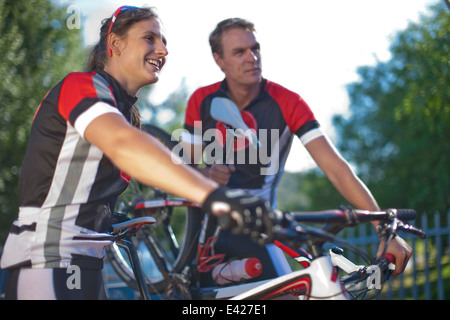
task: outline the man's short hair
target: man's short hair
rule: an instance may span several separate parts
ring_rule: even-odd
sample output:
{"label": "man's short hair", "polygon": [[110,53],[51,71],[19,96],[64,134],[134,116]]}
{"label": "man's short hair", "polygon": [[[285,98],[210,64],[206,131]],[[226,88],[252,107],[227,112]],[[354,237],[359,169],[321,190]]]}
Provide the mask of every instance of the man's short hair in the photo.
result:
{"label": "man's short hair", "polygon": [[230,18],[220,22],[216,27],[212,33],[210,34],[209,41],[212,52],[220,55],[221,57],[223,54],[223,48],[221,40],[224,32],[234,28],[238,28],[247,30],[255,32],[255,28],[253,23],[247,20],[239,18]]}

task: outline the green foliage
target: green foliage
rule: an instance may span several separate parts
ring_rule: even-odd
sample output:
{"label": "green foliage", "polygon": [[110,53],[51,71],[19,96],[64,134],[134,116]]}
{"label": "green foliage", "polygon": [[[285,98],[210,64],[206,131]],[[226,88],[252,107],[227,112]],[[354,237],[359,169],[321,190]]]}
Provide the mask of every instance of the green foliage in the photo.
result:
{"label": "green foliage", "polygon": [[[151,105],[148,99],[152,86],[141,89],[139,93],[140,100],[138,106],[141,112],[144,123],[152,124],[165,130],[169,133],[172,134],[174,130],[183,128],[186,107],[189,96],[185,81],[183,78],[178,89],[169,95],[167,99],[161,104],[157,106]],[[149,113],[148,117],[145,113]]]}
{"label": "green foliage", "polygon": [[0,92],[2,116],[0,120],[0,193],[0,242],[2,242],[11,225],[11,221],[17,216],[17,203],[18,177],[28,138],[29,131],[34,114],[40,102],[50,88],[61,80],[63,76],[72,71],[81,71],[85,60],[85,55],[80,30],[67,28],[66,21],[68,15],[65,8],[56,7],[48,0],[0,0],[0,51],[2,55],[0,62]]}
{"label": "green foliage", "polygon": [[[350,99],[350,116],[336,116],[333,120],[338,133],[338,148],[343,154],[357,169],[357,173],[369,187],[382,207],[411,207],[420,212],[446,211],[450,206],[450,145],[448,141],[450,126],[450,63],[448,59],[450,55],[450,13],[442,2],[431,7],[428,14],[422,16],[419,23],[409,25],[407,29],[397,34],[391,46],[392,58],[386,62],[380,62],[373,66],[362,66],[357,70],[361,80],[347,86]],[[317,210],[337,207],[346,203],[323,174],[318,169],[302,173],[285,173],[280,183],[278,194],[278,208],[285,210]]]}
{"label": "green foliage", "polygon": [[411,207],[419,211],[445,211],[450,205],[450,145],[447,140],[450,135],[450,65],[448,59],[450,55],[450,14],[445,5],[441,3],[430,7],[430,15],[422,16],[419,24],[410,24],[405,31],[398,33],[391,47],[392,57],[388,62],[380,63],[373,67],[365,66],[358,69],[361,80],[348,86],[351,103],[350,108],[352,112],[351,117],[336,116],[334,122],[341,138],[338,146],[342,153],[356,165],[359,175],[368,185],[382,206]]}
{"label": "green foliage", "polygon": [[296,173],[285,172],[282,177],[277,193],[277,208],[286,211],[299,211],[303,210],[307,211],[312,210],[322,210],[339,207],[339,206],[349,204],[337,191],[325,175],[319,169],[315,169],[306,172]]}

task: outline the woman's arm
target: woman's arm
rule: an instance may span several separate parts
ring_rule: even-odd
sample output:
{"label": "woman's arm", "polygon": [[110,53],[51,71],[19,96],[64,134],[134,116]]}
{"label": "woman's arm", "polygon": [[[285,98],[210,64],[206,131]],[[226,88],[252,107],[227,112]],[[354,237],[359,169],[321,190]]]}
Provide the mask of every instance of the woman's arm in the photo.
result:
{"label": "woman's arm", "polygon": [[89,124],[85,131],[85,139],[99,148],[117,167],[142,183],[154,187],[161,189],[167,192],[202,204],[208,194],[218,187],[216,183],[202,175],[196,170],[186,165],[177,164],[173,163],[171,152],[151,136],[133,127],[120,115],[109,113],[98,117]]}

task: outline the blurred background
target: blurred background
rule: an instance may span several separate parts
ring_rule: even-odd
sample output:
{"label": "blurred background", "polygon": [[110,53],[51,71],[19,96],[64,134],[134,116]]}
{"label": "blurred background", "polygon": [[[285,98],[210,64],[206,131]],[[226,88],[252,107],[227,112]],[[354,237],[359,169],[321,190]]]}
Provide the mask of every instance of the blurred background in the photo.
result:
{"label": "blurred background", "polygon": [[[433,252],[433,262],[429,267],[437,271],[424,276],[423,282],[442,281],[430,294],[431,298],[449,297],[450,265],[448,226],[450,202],[450,72],[450,6],[445,0],[383,0],[372,2],[352,0],[319,2],[284,0],[206,1],[156,0],[149,3],[158,9],[165,28],[169,52],[168,61],[157,84],[141,90],[139,104],[144,122],[153,124],[170,132],[183,126],[184,112],[189,95],[198,87],[222,80],[224,76],[214,62],[208,45],[208,36],[218,22],[234,15],[255,22],[262,53],[263,76],[299,93],[311,107],[325,130],[373,193],[382,207],[405,207],[417,209],[420,221],[443,237],[438,241],[432,239],[427,250]],[[89,47],[97,41],[101,20],[110,16],[119,5],[145,5],[145,1],[100,1],[0,0],[0,48],[2,55],[0,68],[0,248],[17,213],[17,184],[32,119],[41,100],[49,89],[70,72],[83,70]],[[314,164],[297,140],[292,149],[278,193],[279,208],[286,210],[318,210],[336,207],[346,203]]]}

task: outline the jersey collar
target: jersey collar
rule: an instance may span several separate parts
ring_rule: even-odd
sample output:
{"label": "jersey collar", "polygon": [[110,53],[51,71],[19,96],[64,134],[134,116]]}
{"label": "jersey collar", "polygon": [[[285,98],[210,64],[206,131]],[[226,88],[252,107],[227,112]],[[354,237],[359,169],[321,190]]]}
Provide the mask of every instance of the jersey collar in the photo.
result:
{"label": "jersey collar", "polygon": [[[249,107],[249,106],[263,98],[264,98],[265,92],[265,88],[264,90],[267,80],[268,79],[262,78],[260,85],[260,90],[258,96],[256,96],[254,100],[250,102],[250,104],[243,109],[245,109]],[[221,84],[218,91],[219,91],[221,96],[228,97],[229,99],[228,83],[227,85],[226,77],[221,83]]]}
{"label": "jersey collar", "polygon": [[120,111],[125,114],[129,113],[132,106],[137,102],[138,98],[134,96],[129,95],[119,82],[115,78],[105,71],[98,68],[94,70],[94,71],[102,76],[111,86],[113,93],[114,97],[116,100]]}

